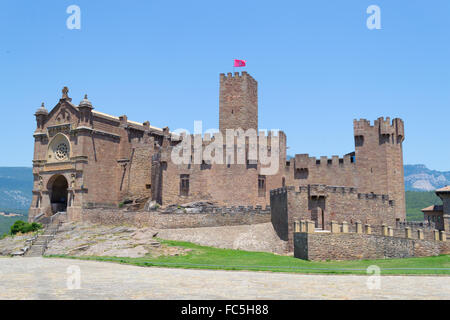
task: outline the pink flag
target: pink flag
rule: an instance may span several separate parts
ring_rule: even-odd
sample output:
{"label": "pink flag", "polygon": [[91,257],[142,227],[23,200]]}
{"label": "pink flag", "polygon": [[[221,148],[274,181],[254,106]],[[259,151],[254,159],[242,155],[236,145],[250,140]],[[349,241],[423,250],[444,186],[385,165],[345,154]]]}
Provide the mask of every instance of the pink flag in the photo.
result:
{"label": "pink flag", "polygon": [[234,59],[234,67],[245,67],[246,65],[246,60],[242,60]]}

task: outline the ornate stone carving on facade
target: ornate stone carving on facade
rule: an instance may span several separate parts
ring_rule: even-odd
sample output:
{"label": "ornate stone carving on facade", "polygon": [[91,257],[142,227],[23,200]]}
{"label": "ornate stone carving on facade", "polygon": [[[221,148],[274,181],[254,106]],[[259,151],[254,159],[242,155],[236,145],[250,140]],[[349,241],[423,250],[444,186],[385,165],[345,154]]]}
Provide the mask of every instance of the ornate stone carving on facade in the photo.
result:
{"label": "ornate stone carving on facade", "polygon": [[75,188],[76,176],[75,174],[71,174],[71,182],[70,186],[72,189]]}
{"label": "ornate stone carving on facade", "polygon": [[72,128],[71,124],[63,124],[59,125],[53,126],[47,128],[47,130],[49,137],[52,137],[59,133],[70,134]]}
{"label": "ornate stone carving on facade", "polygon": [[56,119],[58,123],[60,123],[64,121],[70,121],[70,113],[64,108],[62,108],[58,114]]}

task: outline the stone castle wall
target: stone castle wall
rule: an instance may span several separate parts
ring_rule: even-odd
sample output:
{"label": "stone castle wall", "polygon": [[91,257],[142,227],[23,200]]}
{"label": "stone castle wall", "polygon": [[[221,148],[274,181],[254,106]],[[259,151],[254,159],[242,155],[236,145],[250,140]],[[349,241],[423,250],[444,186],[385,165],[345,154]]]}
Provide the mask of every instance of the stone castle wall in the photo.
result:
{"label": "stone castle wall", "polygon": [[244,130],[251,129],[258,130],[258,106],[257,85],[257,81],[246,72],[245,71],[239,74],[239,72],[225,74],[220,74],[220,93],[219,102],[220,106],[219,111],[219,129],[224,132],[227,129],[235,129],[240,128]]}
{"label": "stone castle wall", "polygon": [[388,194],[390,199],[396,201],[395,218],[403,221],[406,217],[404,186],[403,155],[402,144],[404,140],[404,124],[402,120],[397,118],[392,120],[388,117],[375,120],[372,126],[369,121],[363,119],[354,121],[355,153],[355,160],[357,168],[358,182],[357,186],[360,192],[367,193]]}
{"label": "stone castle wall", "polygon": [[[223,152],[224,155],[223,164],[210,163],[194,164],[176,164],[171,161],[172,146],[162,150],[160,158],[161,165],[157,166],[159,171],[153,174],[160,177],[159,182],[160,186],[154,185],[154,189],[160,189],[162,194],[161,201],[163,205],[176,203],[180,204],[190,202],[204,200],[213,200],[222,206],[255,205],[260,205],[264,206],[270,204],[270,190],[281,186],[283,182],[282,168],[286,158],[286,136],[282,131],[278,132],[280,153],[278,161],[279,167],[276,173],[272,175],[265,175],[265,187],[262,193],[258,187],[258,179],[261,174],[261,170],[262,166],[260,162],[251,163],[247,157],[244,164],[238,164],[236,147],[231,165],[226,164],[226,151]],[[180,185],[181,175],[188,175],[189,179],[189,194],[186,196],[181,194]],[[269,146],[271,143],[271,135],[265,136],[261,133],[259,137],[267,138]],[[202,146],[210,144],[202,140]]]}
{"label": "stone castle wall", "polygon": [[321,184],[341,186],[349,186],[356,187],[358,184],[358,179],[356,164],[352,155],[348,154],[341,158],[338,156],[334,156],[330,158],[324,156],[319,158],[311,157],[307,154],[297,154],[287,162],[284,171],[287,178],[287,185],[297,187],[301,185],[316,184]]}
{"label": "stone castle wall", "polygon": [[[293,248],[293,223],[297,220],[315,220],[316,226],[326,230],[330,230],[330,224],[332,220],[340,222],[346,221],[351,224],[357,221],[367,224],[380,225],[384,223],[390,225],[395,225],[394,206],[395,203],[385,195],[367,194],[358,193],[357,189],[353,188],[319,185],[310,185],[308,186],[279,188],[271,191],[271,220],[277,233],[281,239],[288,241],[288,245],[291,251]],[[320,213],[316,216],[314,215],[319,207],[323,212],[324,223],[322,225],[322,218]]]}
{"label": "stone castle wall", "polygon": [[406,217],[403,169],[403,156],[402,145],[404,138],[404,125],[402,120],[396,118],[391,121],[389,117],[376,119],[373,124],[364,119],[354,121],[355,151],[347,154],[343,157],[335,156],[330,158],[323,156],[319,158],[311,157],[307,154],[296,154],[294,158],[287,161],[284,170],[286,177],[287,185],[297,187],[302,185],[317,184],[351,187],[357,188],[359,192],[389,195],[390,200],[395,200],[394,216],[402,222]]}
{"label": "stone castle wall", "polygon": [[368,259],[401,258],[431,256],[450,253],[450,241],[443,241],[410,239],[399,237],[390,237],[371,234],[343,233],[312,233],[298,232],[294,234],[294,256],[301,259],[314,260],[345,260]]}
{"label": "stone castle wall", "polygon": [[84,209],[79,221],[84,221],[97,224],[130,225],[141,227],[151,227],[163,229],[188,228],[223,226],[247,225],[270,222],[270,210],[259,208],[253,208],[249,209],[248,208],[217,208],[213,211],[200,213],[165,213],[156,211],[144,212],[128,212],[120,209],[106,208]]}

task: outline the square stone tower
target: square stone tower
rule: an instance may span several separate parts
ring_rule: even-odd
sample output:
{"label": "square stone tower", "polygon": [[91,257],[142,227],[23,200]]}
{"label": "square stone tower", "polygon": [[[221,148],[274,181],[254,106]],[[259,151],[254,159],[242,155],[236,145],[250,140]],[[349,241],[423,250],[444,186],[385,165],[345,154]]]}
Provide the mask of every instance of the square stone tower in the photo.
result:
{"label": "square stone tower", "polygon": [[354,120],[355,156],[358,184],[358,188],[361,192],[366,193],[387,194],[391,200],[395,200],[395,218],[403,222],[406,218],[406,212],[404,184],[403,155],[402,144],[404,140],[404,124],[401,119],[396,118],[391,121],[389,117],[385,119],[381,117],[374,121],[373,127],[366,119]]}
{"label": "square stone tower", "polygon": [[242,130],[255,129],[258,133],[258,109],[257,86],[257,81],[246,72],[245,71],[239,74],[239,72],[225,74],[220,74],[220,90],[219,113],[219,128],[221,132],[225,132],[226,129],[244,129]]}

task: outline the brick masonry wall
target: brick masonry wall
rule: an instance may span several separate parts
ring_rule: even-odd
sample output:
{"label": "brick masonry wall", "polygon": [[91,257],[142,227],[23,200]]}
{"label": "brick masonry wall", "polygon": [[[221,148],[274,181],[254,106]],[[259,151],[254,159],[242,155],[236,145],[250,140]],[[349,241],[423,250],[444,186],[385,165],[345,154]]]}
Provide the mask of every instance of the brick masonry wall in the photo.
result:
{"label": "brick masonry wall", "polygon": [[349,233],[345,234],[325,233],[294,233],[294,256],[301,259],[314,260],[345,260],[368,259],[400,258],[430,256],[435,256],[441,254],[448,254],[450,247],[448,242],[411,239],[373,235]]}
{"label": "brick masonry wall", "polygon": [[181,228],[191,228],[204,227],[223,226],[246,225],[270,222],[270,212],[263,210],[254,210],[247,212],[240,211],[223,213],[222,212],[206,213],[172,213],[150,212],[129,212],[117,209],[101,208],[83,210],[81,220],[95,224],[132,225],[141,227],[145,226],[164,229]]}

